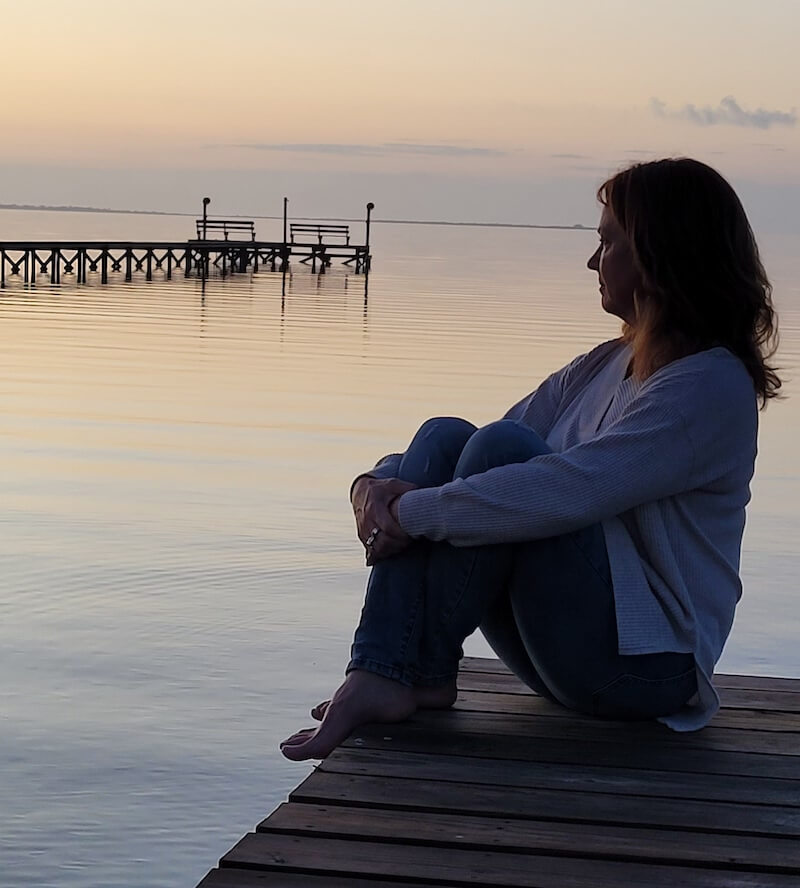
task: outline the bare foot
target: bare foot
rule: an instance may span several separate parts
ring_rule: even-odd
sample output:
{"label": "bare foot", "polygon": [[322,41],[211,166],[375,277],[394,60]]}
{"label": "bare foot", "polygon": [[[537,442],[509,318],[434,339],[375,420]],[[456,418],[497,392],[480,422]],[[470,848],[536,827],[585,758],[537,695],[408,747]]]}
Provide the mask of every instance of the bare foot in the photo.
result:
{"label": "bare foot", "polygon": [[415,688],[416,699],[418,708],[427,709],[443,709],[450,708],[456,702],[457,696],[457,690],[456,679],[444,684],[435,686],[423,686]]}
{"label": "bare foot", "polygon": [[331,700],[326,700],[319,703],[310,710],[310,714],[313,719],[317,721],[322,721],[324,714],[331,702]]}
{"label": "bare foot", "polygon": [[[413,688],[417,708],[424,709],[443,709],[451,707],[457,699],[456,679],[442,685],[426,687],[417,687]],[[319,703],[311,709],[310,714],[317,721],[322,721],[332,700],[326,700]]]}
{"label": "bare foot", "polygon": [[319,728],[300,731],[281,743],[280,748],[285,757],[295,761],[324,758],[351,734],[355,728],[368,722],[394,722],[406,720],[417,708],[414,689],[400,683],[369,672],[354,670],[348,674],[325,708]]}

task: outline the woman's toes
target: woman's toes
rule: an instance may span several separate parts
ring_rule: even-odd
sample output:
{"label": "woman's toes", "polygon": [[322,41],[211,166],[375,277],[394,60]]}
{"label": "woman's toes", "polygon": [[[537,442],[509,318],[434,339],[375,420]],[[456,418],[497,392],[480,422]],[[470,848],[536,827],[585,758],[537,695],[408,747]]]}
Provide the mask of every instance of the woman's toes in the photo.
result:
{"label": "woman's toes", "polygon": [[324,758],[348,737],[356,727],[367,722],[396,722],[408,718],[417,708],[414,690],[393,680],[362,671],[352,670],[329,702],[325,701],[312,709],[313,718],[321,720],[318,728],[302,730],[291,736],[280,745],[281,751],[286,757],[295,761]]}
{"label": "woman's toes", "polygon": [[318,754],[314,748],[315,744],[312,736],[296,743],[286,743],[281,745],[280,750],[284,757],[293,761],[303,761],[312,758],[323,758],[325,754]]}
{"label": "woman's toes", "polygon": [[322,702],[321,702],[312,708],[311,713],[312,718],[318,721],[322,720],[328,707],[329,707],[331,700],[327,700]]}
{"label": "woman's toes", "polygon": [[295,746],[305,742],[315,734],[317,730],[316,728],[308,728],[297,732],[286,739],[279,744],[281,749],[287,746]]}
{"label": "woman's toes", "polygon": [[290,737],[280,745],[280,751],[287,758],[294,761],[300,761],[310,759],[323,759],[345,739],[352,728],[345,723],[331,725],[327,722],[317,728],[303,730]]}

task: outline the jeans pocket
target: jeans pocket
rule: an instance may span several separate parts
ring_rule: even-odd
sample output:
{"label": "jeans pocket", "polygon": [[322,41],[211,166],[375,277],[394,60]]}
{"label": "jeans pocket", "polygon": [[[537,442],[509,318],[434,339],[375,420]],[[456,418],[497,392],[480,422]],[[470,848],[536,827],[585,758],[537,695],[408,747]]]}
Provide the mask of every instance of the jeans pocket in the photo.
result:
{"label": "jeans pocket", "polygon": [[697,689],[696,671],[694,667],[684,672],[664,679],[650,679],[629,673],[624,673],[593,694],[592,702],[594,715],[604,718],[623,720],[643,720],[667,716],[675,713],[693,696]]}

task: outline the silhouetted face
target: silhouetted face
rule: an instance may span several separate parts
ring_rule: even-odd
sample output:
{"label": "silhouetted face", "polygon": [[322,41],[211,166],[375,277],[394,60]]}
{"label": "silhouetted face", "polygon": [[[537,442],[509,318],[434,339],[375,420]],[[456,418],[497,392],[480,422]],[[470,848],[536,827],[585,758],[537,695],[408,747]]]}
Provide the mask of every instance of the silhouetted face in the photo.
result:
{"label": "silhouetted face", "polygon": [[600,244],[587,263],[588,268],[598,273],[603,310],[633,325],[635,320],[634,293],[641,285],[641,278],[635,267],[630,243],[625,233],[608,208],[604,206],[599,226]]}

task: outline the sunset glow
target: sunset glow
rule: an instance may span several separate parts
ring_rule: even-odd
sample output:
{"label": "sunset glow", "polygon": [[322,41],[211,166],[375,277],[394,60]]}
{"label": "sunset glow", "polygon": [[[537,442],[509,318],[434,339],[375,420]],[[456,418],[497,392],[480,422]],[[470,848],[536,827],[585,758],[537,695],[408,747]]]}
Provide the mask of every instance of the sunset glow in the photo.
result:
{"label": "sunset glow", "polygon": [[[592,191],[588,186],[631,159],[682,153],[702,157],[745,187],[799,186],[800,134],[797,124],[799,6],[795,2],[679,1],[666,6],[634,1],[544,3],[537,0],[409,0],[402,4],[353,0],[333,7],[321,0],[229,0],[224,9],[209,0],[142,0],[134,5],[120,0],[45,0],[4,10],[4,136],[0,150],[0,203],[65,203],[180,210],[191,208],[205,185],[232,211],[269,212],[285,190],[310,211],[344,213],[371,197],[385,217],[474,218],[567,222],[580,208],[570,195]],[[557,181],[568,183],[561,189],[530,192],[537,209],[517,207],[512,197],[518,190]],[[474,188],[481,201],[463,196]]]}

